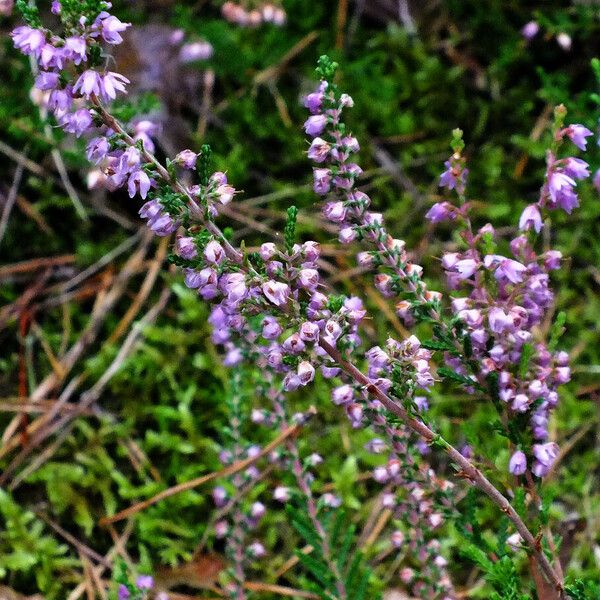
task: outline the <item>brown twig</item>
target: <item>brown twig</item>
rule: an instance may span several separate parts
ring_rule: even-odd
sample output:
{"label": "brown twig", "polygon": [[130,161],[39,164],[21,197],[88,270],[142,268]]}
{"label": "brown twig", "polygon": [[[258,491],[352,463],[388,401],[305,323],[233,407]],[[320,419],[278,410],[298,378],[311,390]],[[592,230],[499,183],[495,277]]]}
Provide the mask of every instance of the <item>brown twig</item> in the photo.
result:
{"label": "brown twig", "polygon": [[285,429],[273,440],[268,444],[256,455],[235,463],[219,471],[213,472],[169,488],[146,500],[138,503],[112,516],[102,518],[99,522],[100,525],[105,525],[119,521],[129,517],[155,504],[160,501],[182,492],[192,489],[213,480],[229,476],[245,469],[261,458],[267,455],[287,439],[288,437],[296,435],[301,427],[300,425],[294,425]]}

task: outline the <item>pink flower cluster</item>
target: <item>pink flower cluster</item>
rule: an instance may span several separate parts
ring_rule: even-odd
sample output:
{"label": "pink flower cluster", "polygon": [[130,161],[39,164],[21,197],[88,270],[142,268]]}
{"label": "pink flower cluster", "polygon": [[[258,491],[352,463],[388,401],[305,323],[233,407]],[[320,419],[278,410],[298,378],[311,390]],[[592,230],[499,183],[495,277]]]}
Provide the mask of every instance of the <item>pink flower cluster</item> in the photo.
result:
{"label": "pink flower cluster", "polygon": [[[101,11],[90,24],[83,16],[74,28],[70,27],[68,36],[60,37],[42,28],[35,28],[28,25],[17,27],[11,34],[15,47],[25,54],[33,57],[37,60],[40,70],[35,83],[36,88],[47,93],[46,105],[53,112],[58,122],[65,130],[78,136],[91,129],[93,125],[92,115],[81,101],[96,98],[106,101],[114,100],[118,94],[125,92],[128,79],[121,75],[110,71],[99,71],[94,68],[84,68],[93,49],[98,48],[100,42],[116,45],[123,41],[121,34],[130,24],[124,23],[106,11]],[[63,84],[65,77],[61,76],[61,72],[73,68],[80,73],[74,84]],[[53,12],[61,14],[60,2],[53,2]]]}
{"label": "pink flower cluster", "polygon": [[228,0],[223,5],[221,10],[224,18],[228,21],[237,25],[245,27],[256,27],[264,23],[270,23],[277,26],[285,25],[286,19],[286,13],[282,7],[268,2],[261,4],[254,8],[247,8],[241,3]]}
{"label": "pink flower cluster", "polygon": [[[315,92],[306,96],[305,103],[311,114],[303,128],[313,138],[307,156],[314,161],[314,191],[325,198],[323,215],[339,226],[339,240],[346,244],[361,239],[369,241],[376,250],[358,254],[358,264],[367,267],[375,266],[381,269],[375,277],[375,287],[387,298],[409,293],[395,305],[398,313],[408,326],[422,307],[426,308],[429,318],[441,326],[448,349],[444,353],[445,366],[464,379],[466,390],[472,393],[489,387],[489,376],[495,377],[496,392],[510,418],[515,414],[527,414],[531,425],[530,455],[533,459],[532,472],[540,477],[550,470],[555,454],[547,441],[549,415],[558,402],[557,387],[570,379],[568,356],[563,352],[552,352],[534,334],[554,299],[549,283],[549,271],[560,267],[561,254],[553,249],[537,255],[527,234],[531,229],[538,233],[542,227],[541,209],[561,208],[569,214],[578,204],[575,182],[589,176],[588,164],[576,157],[560,158],[549,152],[546,180],[538,203],[527,206],[520,220],[520,228],[525,232],[510,243],[512,257],[497,253],[494,227],[488,224],[475,233],[471,230],[469,206],[464,197],[468,172],[459,147],[445,164],[446,169],[440,177],[440,185],[456,192],[461,202],[460,207],[446,201],[436,203],[426,214],[432,223],[459,220],[465,227],[461,233],[466,249],[445,254],[442,259],[448,289],[451,293],[449,318],[445,316],[441,303],[442,294],[428,290],[421,278],[422,268],[409,262],[403,241],[394,239],[386,233],[382,215],[368,211],[371,199],[355,187],[361,168],[350,159],[359,149],[358,141],[349,134],[341,119],[342,110],[353,105],[352,99],[324,79]],[[580,124],[557,129],[556,144],[566,137],[582,150],[591,131]],[[370,374],[381,374],[381,366],[390,365],[389,358],[380,348],[368,352]],[[509,466],[512,473],[523,474],[526,469],[526,439],[513,440],[521,449]],[[430,357],[427,353],[417,362],[423,370],[416,370],[418,386],[426,388],[434,382],[427,365]],[[392,382],[384,377],[383,389],[390,389]],[[466,289],[467,295],[455,295],[457,290]],[[461,326],[452,325],[450,319],[458,319]],[[471,360],[479,366],[474,373]],[[463,348],[468,337],[468,349]]]}
{"label": "pink flower cluster", "polygon": [[[533,475],[541,477],[548,473],[558,453],[555,442],[547,442],[549,416],[558,403],[558,386],[570,380],[569,358],[566,352],[550,350],[536,333],[554,300],[549,278],[550,271],[560,268],[562,256],[556,249],[537,254],[534,248],[534,235],[542,230],[543,224],[541,210],[561,208],[569,214],[578,204],[576,181],[590,176],[587,163],[576,157],[558,159],[549,151],[545,183],[538,202],[525,208],[519,220],[520,234],[509,243],[512,258],[496,253],[497,242],[494,228],[489,224],[472,233],[468,212],[468,202],[457,207],[446,201],[435,205],[426,216],[433,222],[461,219],[466,227],[461,233],[467,250],[447,253],[441,258],[449,290],[465,290],[468,294],[452,297],[451,312],[462,322],[472,355],[479,366],[478,376],[469,373],[461,359],[446,353],[444,362],[455,371],[482,384],[490,374],[496,377],[498,398],[504,405],[509,420],[520,414],[528,415],[533,440],[531,450]],[[462,157],[453,156],[454,165],[441,176],[440,185],[464,194],[465,169],[461,167]],[[577,147],[585,149],[586,139],[592,133],[580,124],[557,129],[555,138],[559,144],[563,137],[569,137]],[[524,447],[514,452],[509,465],[510,473],[523,475],[528,467]],[[461,182],[462,191],[455,184]]]}

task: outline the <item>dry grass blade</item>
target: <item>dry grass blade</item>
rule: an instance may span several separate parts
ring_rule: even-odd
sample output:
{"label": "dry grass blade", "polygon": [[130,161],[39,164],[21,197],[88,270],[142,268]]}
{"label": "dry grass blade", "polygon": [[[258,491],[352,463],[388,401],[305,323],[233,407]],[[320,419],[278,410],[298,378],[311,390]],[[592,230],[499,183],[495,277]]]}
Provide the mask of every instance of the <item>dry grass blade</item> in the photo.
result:
{"label": "dry grass blade", "polygon": [[[89,322],[76,343],[69,350],[61,360],[62,373],[63,377],[59,377],[56,371],[48,375],[30,395],[30,402],[36,402],[47,397],[50,392],[60,384],[72,369],[84,352],[95,340],[105,320],[116,303],[126,291],[127,284],[131,278],[140,268],[152,238],[151,232],[147,232],[141,241],[137,251],[130,257],[116,279],[112,288],[107,292],[98,294]],[[0,450],[0,458],[19,444],[16,439],[9,440],[10,436],[6,436],[6,431],[13,432],[19,420],[17,415],[7,427],[3,437],[4,445]],[[21,301],[25,307],[35,295],[35,290],[31,290],[22,296]],[[0,480],[6,481],[6,473],[3,474]]]}
{"label": "dry grass blade", "polygon": [[317,599],[321,597],[316,594],[280,585],[249,581],[244,584],[245,589],[252,591],[277,594],[281,596],[292,596],[301,598]]}
{"label": "dry grass blade", "polygon": [[170,237],[163,237],[160,241],[155,257],[151,264],[146,276],[133,302],[115,329],[111,334],[106,343],[111,345],[122,336],[141,308],[141,307],[148,297],[153,288],[160,271],[162,265],[165,259],[170,240]]}
{"label": "dry grass blade", "polygon": [[16,169],[12,185],[6,198],[0,221],[0,243],[1,243],[5,234],[12,209],[16,200],[24,169],[23,164],[19,163]]}
{"label": "dry grass blade", "polygon": [[[256,455],[235,463],[219,471],[211,473],[177,485],[167,489],[147,500],[138,503],[112,516],[104,518],[100,520],[100,525],[104,525],[116,522],[132,516],[160,501],[182,492],[192,489],[210,481],[221,478],[226,477],[245,469],[263,457],[267,455],[287,439],[297,434],[301,427],[300,425],[293,425],[283,430],[275,439],[265,446]],[[316,412],[313,407],[311,414]]]}
{"label": "dry grass blade", "polygon": [[42,520],[57,533],[70,544],[77,549],[79,553],[87,556],[96,562],[105,566],[111,569],[111,563],[107,559],[90,548],[75,537],[43,513],[36,513],[38,517]]}
{"label": "dry grass blade", "polygon": [[[131,331],[123,343],[115,358],[97,382],[90,389],[83,393],[77,406],[78,410],[63,416],[54,423],[40,432],[15,458],[0,477],[0,485],[4,485],[8,478],[19,466],[27,455],[39,447],[40,443],[59,430],[59,441],[51,448],[56,449],[69,433],[73,425],[73,419],[81,414],[99,398],[106,385],[122,366],[125,360],[134,349],[145,325],[153,322],[164,308],[170,296],[170,291],[167,287],[162,293],[157,302]],[[47,460],[50,455],[46,452],[42,452],[11,484],[9,489],[14,490],[27,476]]]}
{"label": "dry grass blade", "polygon": [[0,280],[13,276],[17,274],[21,274],[39,270],[43,268],[62,266],[74,264],[76,258],[74,254],[67,254],[51,257],[43,257],[11,264],[0,267]]}

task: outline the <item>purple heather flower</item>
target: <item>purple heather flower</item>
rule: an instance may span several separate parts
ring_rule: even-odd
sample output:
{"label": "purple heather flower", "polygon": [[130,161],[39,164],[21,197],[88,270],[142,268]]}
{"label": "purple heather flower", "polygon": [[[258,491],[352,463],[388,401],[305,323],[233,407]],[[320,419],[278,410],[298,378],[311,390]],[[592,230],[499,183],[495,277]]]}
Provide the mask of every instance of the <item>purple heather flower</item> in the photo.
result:
{"label": "purple heather flower", "polygon": [[276,281],[270,280],[261,286],[263,293],[268,300],[276,306],[282,306],[287,302],[289,294],[289,288],[286,284]]}
{"label": "purple heather flower", "polygon": [[377,466],[373,471],[373,478],[376,482],[381,483],[386,483],[389,479],[389,474],[387,468],[384,466]]}
{"label": "purple heather flower", "polygon": [[105,158],[109,151],[110,147],[107,139],[103,136],[94,138],[88,143],[86,150],[86,155],[89,161],[93,162],[97,164]]}
{"label": "purple heather flower", "polygon": [[332,508],[337,508],[341,506],[342,502],[341,498],[331,493],[326,493],[321,496],[321,502],[326,506]]}
{"label": "purple heather flower", "polygon": [[375,438],[371,440],[365,445],[365,449],[372,453],[377,454],[384,452],[387,448],[387,444],[383,440],[378,438]]}
{"label": "purple heather flower", "polygon": [[332,399],[334,404],[338,405],[342,405],[347,404],[351,402],[354,396],[354,391],[351,386],[346,384],[338,387],[333,390],[332,395]]}
{"label": "purple heather flower", "polygon": [[77,36],[66,37],[63,49],[63,54],[65,58],[72,61],[75,65],[79,65],[83,61],[87,60],[86,54],[87,48],[85,37]]}
{"label": "purple heather flower", "polygon": [[124,40],[120,34],[132,25],[131,24],[122,22],[116,17],[104,11],[97,16],[93,26],[97,36],[98,32],[101,35],[105,42],[112,44],[119,44]]}
{"label": "purple heather flower", "polygon": [[243,356],[240,348],[234,347],[230,347],[227,351],[223,360],[223,365],[227,367],[231,367],[237,365],[243,360]]}
{"label": "purple heather flower", "polygon": [[564,367],[559,367],[555,369],[555,377],[556,381],[560,384],[564,384],[570,381],[571,376],[571,372],[570,367],[566,366],[562,366]]}
{"label": "purple heather flower", "polygon": [[468,171],[466,168],[458,169],[452,165],[451,161],[447,160],[444,164],[446,169],[440,177],[439,186],[441,187],[445,187],[451,190],[456,188],[457,192],[462,193],[466,182],[466,178]]}
{"label": "purple heather flower", "polygon": [[289,501],[291,496],[289,488],[281,486],[275,488],[273,494],[273,498],[278,501],[283,503]]}
{"label": "purple heather flower", "polygon": [[283,380],[283,387],[286,392],[294,391],[299,388],[302,384],[301,380],[297,374],[292,372],[288,372]]}
{"label": "purple heather flower", "polygon": [[246,275],[242,272],[232,272],[230,273],[226,273],[221,276],[219,280],[219,287],[227,297],[227,299],[231,304],[236,303],[242,300],[247,296],[248,290],[246,284]]}
{"label": "purple heather flower", "polygon": [[413,399],[414,403],[420,413],[421,412],[428,410],[429,406],[427,398],[423,396],[415,396]]}
{"label": "purple heather flower", "polygon": [[501,333],[512,330],[514,327],[514,323],[512,317],[500,308],[494,307],[489,312],[488,317],[490,329],[495,333]]}
{"label": "purple heather flower", "polygon": [[[216,272],[211,269],[204,269],[199,272],[189,268],[185,270],[185,276],[184,280],[187,287],[191,289],[196,289],[205,285],[209,282],[212,273],[216,282]],[[215,327],[217,327],[217,319],[223,316],[223,321],[219,323],[219,326],[224,326],[224,316],[222,312],[214,310],[209,318],[209,322]]]}
{"label": "purple heather flower", "polygon": [[298,366],[297,373],[298,377],[300,381],[301,385],[306,385],[314,379],[315,371],[314,367],[307,361],[301,361]]}
{"label": "purple heather flower", "polygon": [[320,369],[322,374],[324,378],[329,379],[331,379],[338,376],[341,370],[339,367],[330,367],[325,365],[321,365]]}
{"label": "purple heather flower", "polygon": [[16,28],[12,31],[11,36],[13,39],[14,46],[23,53],[29,55],[39,56],[42,48],[45,43],[45,37],[42,31],[28,26],[21,26]]}
{"label": "purple heather flower", "polygon": [[162,237],[167,236],[173,233],[179,227],[179,222],[173,220],[169,214],[163,214],[155,220],[149,222],[148,225],[153,232],[157,235]]}
{"label": "purple heather flower", "polygon": [[567,127],[564,132],[578,148],[585,151],[587,143],[586,137],[592,136],[593,134],[591,131],[582,125],[578,124],[574,124]]}
{"label": "purple heather flower", "polygon": [[281,334],[283,330],[276,318],[271,316],[267,316],[263,321],[262,328],[262,335],[265,339],[272,340],[277,339]]}
{"label": "purple heather flower", "polygon": [[343,201],[339,201],[335,202],[330,202],[326,204],[323,209],[323,213],[326,218],[331,221],[337,223],[343,222],[346,218],[347,211]]}
{"label": "purple heather flower", "polygon": [[548,190],[553,206],[559,206],[569,214],[571,213],[573,209],[579,205],[577,196],[573,189],[576,184],[574,179],[562,171],[553,170],[548,177]]}
{"label": "purple heather flower", "polygon": [[131,596],[129,591],[127,587],[123,584],[120,584],[118,588],[118,595],[117,593],[118,600],[128,600]]}
{"label": "purple heather flower", "polygon": [[377,273],[374,278],[374,284],[377,289],[382,295],[386,297],[390,297],[394,295],[394,291],[392,286],[393,280],[391,276],[384,273]]}
{"label": "purple heather flower", "polygon": [[327,88],[327,82],[321,82],[317,91],[307,95],[304,99],[304,106],[309,109],[312,114],[317,114],[321,109],[322,104],[325,92]]}
{"label": "purple heather flower", "polygon": [[49,90],[53,90],[57,88],[59,84],[59,74],[57,73],[41,71],[37,77],[35,82],[35,86],[39,89],[44,91]]}
{"label": "purple heather flower", "polygon": [[391,539],[392,545],[395,549],[401,548],[404,543],[405,539],[403,532],[399,530],[395,530],[391,535]]}
{"label": "purple heather flower", "polygon": [[136,123],[134,126],[135,133],[133,137],[135,141],[141,140],[145,149],[150,152],[154,152],[155,147],[151,137],[156,135],[159,129],[157,125],[151,121],[145,119]]}
{"label": "purple heather flower", "polygon": [[533,453],[536,459],[536,463],[532,466],[532,472],[538,477],[543,477],[549,472],[557,457],[559,450],[557,444],[553,442],[542,444],[534,444],[532,448]]}
{"label": "purple heather flower", "polygon": [[326,195],[330,191],[331,187],[331,172],[329,168],[314,168],[313,171],[314,181],[313,188],[315,192],[320,195]]}
{"label": "purple heather flower", "polygon": [[346,411],[349,419],[353,427],[358,428],[362,422],[363,414],[363,408],[360,404],[356,403],[352,403],[346,406]]}
{"label": "purple heather flower", "polygon": [[225,257],[225,253],[222,246],[216,240],[211,240],[206,246],[204,252],[204,256],[206,261],[214,265],[218,265],[223,261]]}
{"label": "purple heather flower", "polygon": [[48,99],[47,105],[50,110],[54,111],[57,117],[58,118],[62,116],[72,107],[73,99],[69,89],[63,90],[52,90]]}
{"label": "purple heather flower", "polygon": [[270,348],[266,355],[268,364],[271,368],[276,369],[280,367],[282,363],[283,359],[283,355],[281,351],[278,346]]}
{"label": "purple heather flower", "polygon": [[233,198],[235,193],[235,188],[227,183],[223,183],[216,188],[215,193],[220,203],[224,205],[228,204]]}
{"label": "purple heather flower", "polygon": [[186,63],[202,60],[208,60],[213,54],[214,50],[212,45],[206,41],[197,41],[184,44],[179,51],[179,58],[181,62]]}
{"label": "purple heather flower", "polygon": [[527,458],[524,453],[518,450],[510,457],[510,461],[508,464],[508,471],[514,475],[523,475],[527,469]]}
{"label": "purple heather flower", "polygon": [[97,96],[103,96],[103,84],[102,77],[98,72],[91,69],[88,69],[81,74],[77,80],[73,88],[73,92],[80,92],[84,97],[89,98],[93,93]]}
{"label": "purple heather flower", "polygon": [[319,328],[317,324],[309,321],[305,321],[301,326],[299,332],[300,337],[303,341],[310,342],[317,342],[319,338]]}
{"label": "purple heather flower", "polygon": [[512,408],[517,412],[526,412],[530,404],[530,400],[528,396],[524,394],[517,394],[514,398],[512,404]]}
{"label": "purple heather flower", "polygon": [[561,252],[557,250],[550,250],[544,253],[544,267],[548,270],[556,270],[560,268],[562,256]]}
{"label": "purple heather flower", "polygon": [[255,541],[247,547],[248,552],[252,557],[256,558],[260,558],[266,555],[266,551],[263,545],[259,541]]}
{"label": "purple heather flower", "polygon": [[103,78],[102,89],[102,97],[107,102],[115,99],[118,92],[127,93],[125,86],[126,84],[130,83],[129,79],[117,73],[108,71],[105,74]]}
{"label": "purple heather flower", "polygon": [[346,93],[342,93],[340,96],[339,103],[340,103],[340,107],[348,107],[350,108],[354,106],[354,102],[352,97]]}
{"label": "purple heather flower", "polygon": [[315,289],[319,282],[319,272],[315,269],[303,269],[299,272],[298,279],[298,284],[303,288],[312,291]]}
{"label": "purple heather flower", "polygon": [[115,170],[121,175],[125,175],[134,172],[139,167],[142,158],[139,150],[135,147],[131,146],[126,149],[119,159]]}
{"label": "purple heather flower", "polygon": [[316,453],[312,453],[306,460],[306,462],[309,466],[314,467],[315,467],[323,463],[323,457]]}
{"label": "purple heather flower", "polygon": [[151,182],[149,177],[143,170],[139,169],[131,174],[128,180],[128,193],[131,199],[138,193],[139,193],[142,199],[145,199],[151,186]]}
{"label": "purple heather flower", "polygon": [[92,126],[92,117],[89,110],[82,108],[70,114],[66,114],[61,117],[60,124],[66,132],[72,133],[78,137],[79,137]]}
{"label": "purple heather flower", "polygon": [[141,590],[151,590],[154,586],[154,580],[152,576],[148,575],[140,575],[136,580],[136,587]]}
{"label": "purple heather flower", "polygon": [[454,207],[450,203],[446,202],[439,203],[435,203],[428,211],[425,216],[430,222],[435,223],[441,222],[454,219],[456,215]]}
{"label": "purple heather flower", "polygon": [[600,169],[598,169],[595,173],[593,179],[593,184],[596,190],[596,191],[600,193]]}
{"label": "purple heather flower", "polygon": [[270,242],[264,243],[260,246],[259,254],[263,260],[267,261],[274,257],[277,252],[277,248],[275,244]]}
{"label": "purple heather flower", "polygon": [[40,66],[45,69],[54,68],[62,70],[64,66],[64,60],[68,57],[65,52],[64,48],[55,48],[52,44],[45,43],[42,48],[38,60]]}
{"label": "purple heather flower", "polygon": [[193,237],[188,236],[186,237],[178,237],[175,245],[177,254],[183,258],[189,260],[194,259],[197,255],[197,250],[195,242]]}
{"label": "purple heather flower", "polygon": [[264,504],[258,501],[252,504],[250,510],[250,514],[253,519],[259,519],[264,516],[266,512],[266,508]]}
{"label": "purple heather flower", "polygon": [[343,148],[352,153],[356,153],[360,150],[360,146],[358,141],[356,137],[350,136],[346,136],[341,140],[341,144]]}
{"label": "purple heather flower", "polygon": [[506,280],[514,284],[519,283],[523,281],[525,272],[528,270],[526,266],[517,261],[500,256],[488,255],[484,259],[484,264],[488,269],[495,264],[497,264],[494,275],[497,281]]}
{"label": "purple heather flower", "polygon": [[222,520],[215,523],[215,534],[218,539],[220,539],[224,538],[227,534],[229,530],[229,526],[225,520]]}
{"label": "purple heather flower", "polygon": [[320,137],[316,137],[312,142],[310,147],[308,151],[308,157],[318,163],[324,162],[327,158],[331,149],[331,145]]}
{"label": "purple heather flower", "polygon": [[327,116],[322,114],[317,114],[309,117],[304,124],[304,129],[307,134],[311,136],[316,136],[320,135],[323,131],[327,123]]}
{"label": "purple heather flower", "polygon": [[305,260],[310,262],[314,262],[318,260],[321,252],[319,243],[314,241],[308,241],[302,244],[301,249],[303,256]]}
{"label": "purple heather flower", "polygon": [[542,218],[538,206],[535,204],[531,204],[525,208],[519,220],[519,229],[526,231],[532,228],[538,233],[542,230]]}
{"label": "purple heather flower", "polygon": [[337,340],[340,336],[342,332],[341,326],[335,321],[330,319],[326,322],[325,326],[324,331],[326,335],[329,340]]}
{"label": "purple heather flower", "polygon": [[340,243],[344,244],[348,244],[356,240],[358,233],[355,227],[351,226],[341,228],[338,237]]}
{"label": "purple heather flower", "polygon": [[475,273],[479,267],[478,261],[470,258],[458,260],[454,265],[453,268],[458,275],[460,279],[467,279]]}
{"label": "purple heather flower", "polygon": [[578,158],[573,157],[569,157],[564,160],[564,172],[568,175],[576,179],[583,179],[589,177],[590,173],[588,163]]}
{"label": "purple heather flower", "polygon": [[267,421],[268,415],[265,410],[256,409],[252,409],[251,414],[251,421],[256,424],[263,424]]}
{"label": "purple heather flower", "polygon": [[293,354],[299,354],[305,350],[305,345],[298,333],[293,333],[283,342],[282,347],[285,352]]}
{"label": "purple heather flower", "polygon": [[186,149],[178,153],[173,161],[188,169],[194,169],[197,161],[198,155],[190,150]]}
{"label": "purple heather flower", "polygon": [[61,11],[61,4],[59,0],[52,0],[51,7],[51,12],[56,15],[59,15]]}
{"label": "purple heather flower", "polygon": [[209,181],[209,185],[213,186],[218,186],[226,184],[228,180],[226,174],[223,172],[217,171],[219,172],[215,172],[210,176]]}
{"label": "purple heather flower", "polygon": [[540,27],[538,23],[534,19],[523,26],[521,30],[521,34],[525,40],[531,40],[536,36],[539,31]]}
{"label": "purple heather flower", "polygon": [[148,219],[155,219],[161,214],[162,208],[160,204],[157,200],[153,199],[145,203],[140,209],[138,213],[141,218]]}
{"label": "purple heather flower", "polygon": [[570,50],[572,44],[572,40],[571,36],[566,33],[562,32],[556,36],[556,40],[559,45],[563,50],[568,51]]}

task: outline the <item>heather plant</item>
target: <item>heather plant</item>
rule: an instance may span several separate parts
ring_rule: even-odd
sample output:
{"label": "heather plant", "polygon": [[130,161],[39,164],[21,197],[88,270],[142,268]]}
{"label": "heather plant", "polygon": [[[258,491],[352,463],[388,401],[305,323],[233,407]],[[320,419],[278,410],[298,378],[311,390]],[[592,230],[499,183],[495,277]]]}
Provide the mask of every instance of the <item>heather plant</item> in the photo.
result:
{"label": "heather plant", "polygon": [[[463,536],[463,552],[481,569],[496,597],[527,598],[534,586],[539,598],[585,597],[587,582],[566,583],[557,558],[558,541],[549,528],[548,499],[544,497],[543,480],[551,471],[559,450],[549,437],[548,422],[559,401],[558,386],[569,381],[568,355],[558,348],[564,321],[559,315],[546,340],[539,325],[548,319],[553,298],[549,272],[560,267],[562,257],[559,251],[542,248],[537,234],[550,231],[551,211],[571,213],[578,207],[577,181],[590,176],[587,162],[570,155],[569,143],[584,151],[591,131],[581,125],[566,125],[566,110],[560,105],[555,111],[552,146],[548,149],[546,175],[537,201],[528,205],[518,222],[520,234],[508,243],[488,224],[474,228],[468,192],[468,173],[461,130],[455,130],[440,185],[454,194],[430,208],[427,220],[455,228],[456,249],[441,256],[446,292],[433,290],[404,242],[389,235],[382,214],[370,212],[371,198],[359,189],[361,169],[353,160],[360,146],[341,116],[354,102],[335,85],[336,63],[323,56],[318,65],[319,87],[304,100],[310,114],[304,128],[312,140],[307,156],[314,164],[314,192],[323,199],[323,215],[343,244],[358,249],[359,273],[373,275],[374,286],[386,298],[393,298],[397,316],[418,334],[364,350],[362,330],[368,316],[366,303],[356,296],[344,296],[328,285],[320,272],[320,244],[297,239],[297,208],[289,208],[280,246],[268,241],[252,253],[216,224],[223,207],[235,207],[236,192],[225,173],[211,170],[211,149],[184,150],[162,164],[154,155],[153,126],[146,120],[121,123],[109,106],[128,85],[126,77],[104,68],[104,45],[117,45],[128,25],[107,12],[111,6],[53,4],[65,30],[61,36],[44,29],[34,7],[20,6],[27,23],[13,32],[14,45],[37,61],[40,71],[35,83],[62,129],[76,136],[87,136],[87,158],[99,167],[109,189],[125,188],[131,198],[139,195],[145,202],[139,214],[159,237],[176,236],[170,262],[183,269],[185,285],[211,306],[212,340],[223,349],[223,363],[233,371],[223,463],[230,466],[261,452],[241,435],[244,419],[285,429],[303,423],[307,416],[289,411],[286,393],[309,389],[316,377],[334,381],[331,398],[355,429],[364,428],[369,432],[368,450],[386,457],[373,471],[373,480],[386,488],[382,499],[399,523],[390,540],[406,563],[399,576],[421,598],[456,598],[439,536],[446,520],[456,520]],[[286,505],[290,521],[314,552],[298,555],[314,591],[324,598],[360,598],[377,592],[377,581],[353,547],[357,541],[335,495],[315,496],[310,484],[321,457],[311,454],[303,460],[293,439],[289,439],[274,459],[287,483],[274,489],[274,499]],[[477,447],[459,450],[440,434],[427,412],[434,386],[451,386],[478,402],[490,402],[497,414],[491,429],[505,440],[511,456],[504,472],[491,469]],[[264,554],[264,545],[247,537],[264,513],[264,503],[244,500],[261,473],[254,467],[234,474],[227,485],[213,490],[218,510],[226,507],[229,524],[217,523],[217,530],[227,534],[227,554],[234,572],[228,587],[233,597],[244,598],[247,562]],[[493,540],[480,534],[474,505],[483,501],[471,491],[461,500],[458,488],[481,491],[506,517]],[[248,364],[259,366],[258,395],[273,407],[249,412],[240,395],[241,379],[255,377],[243,368]],[[529,577],[522,580],[518,566],[523,554],[528,556]],[[130,595],[142,593],[144,586],[121,583]],[[450,465],[463,483],[459,486],[449,480]],[[183,175],[196,175],[193,185]]]}

